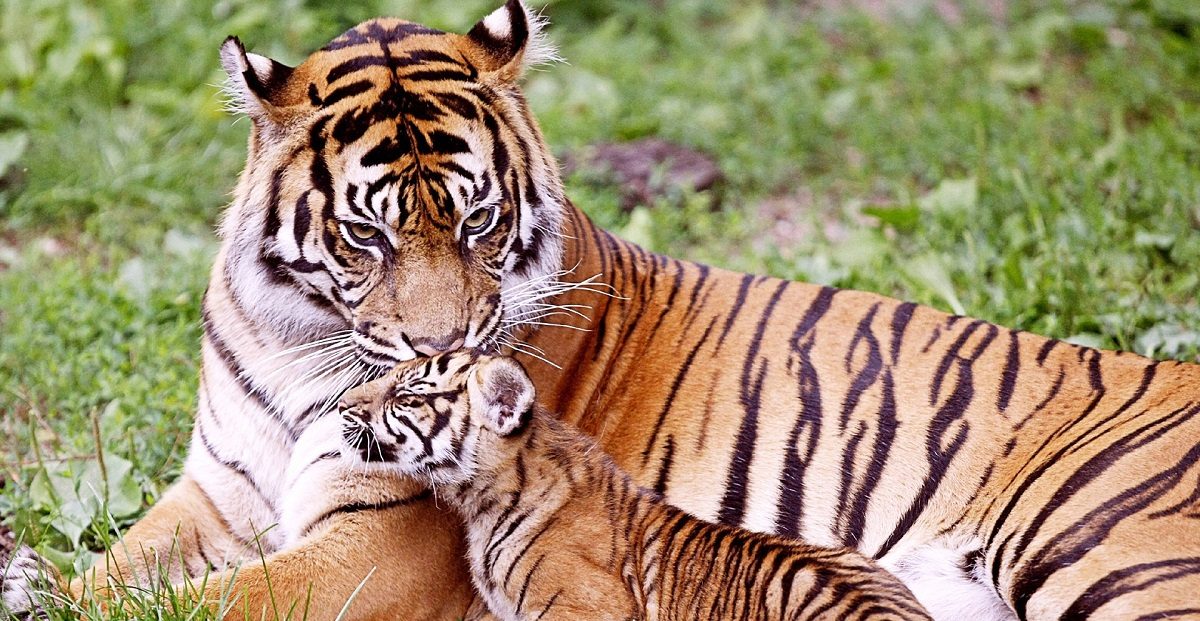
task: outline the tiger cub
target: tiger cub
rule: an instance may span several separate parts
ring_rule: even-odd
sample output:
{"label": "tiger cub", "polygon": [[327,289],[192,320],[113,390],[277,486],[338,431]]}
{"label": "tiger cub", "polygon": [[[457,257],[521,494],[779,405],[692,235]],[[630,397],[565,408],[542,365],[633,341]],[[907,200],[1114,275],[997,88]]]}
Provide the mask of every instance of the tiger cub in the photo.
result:
{"label": "tiger cub", "polygon": [[460,352],[401,364],[387,376],[348,392],[341,403],[344,456],[370,470],[379,468],[423,479],[466,520],[472,580],[494,614],[504,620],[621,619],[657,620],[740,619],[930,619],[902,582],[862,555],[849,549],[827,549],[705,522],[666,504],[655,493],[639,487],[590,439],[560,423],[534,404],[534,388],[522,367],[512,359]]}

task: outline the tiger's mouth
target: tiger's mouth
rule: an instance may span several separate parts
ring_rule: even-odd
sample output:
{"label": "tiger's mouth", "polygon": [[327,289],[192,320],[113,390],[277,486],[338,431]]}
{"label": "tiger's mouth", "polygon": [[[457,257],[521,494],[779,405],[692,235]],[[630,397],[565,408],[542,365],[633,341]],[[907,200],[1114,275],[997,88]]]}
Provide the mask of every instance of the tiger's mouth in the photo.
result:
{"label": "tiger's mouth", "polygon": [[393,343],[377,334],[372,328],[374,322],[366,321],[354,328],[351,338],[357,349],[359,356],[365,361],[376,366],[389,370],[399,363],[419,358],[431,357],[440,354],[453,352],[464,348],[466,344],[463,330],[439,339],[412,339],[402,332],[397,334],[399,343]]}

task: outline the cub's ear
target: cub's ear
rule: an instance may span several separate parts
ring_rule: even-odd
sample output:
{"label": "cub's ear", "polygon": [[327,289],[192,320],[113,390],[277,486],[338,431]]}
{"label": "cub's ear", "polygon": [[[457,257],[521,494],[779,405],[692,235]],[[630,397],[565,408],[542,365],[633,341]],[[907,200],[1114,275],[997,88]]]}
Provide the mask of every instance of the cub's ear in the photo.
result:
{"label": "cub's ear", "polygon": [[267,57],[247,52],[238,38],[230,36],[223,43],[220,50],[221,64],[227,75],[227,81],[224,90],[229,102],[228,107],[230,111],[247,115],[259,126],[283,124],[288,116],[285,110],[292,103],[288,86],[295,69]]}
{"label": "cub's ear", "polygon": [[553,44],[549,42],[544,32],[547,21],[544,17],[533,13],[519,0],[508,0],[505,4],[476,24],[465,37],[467,55],[484,74],[493,76],[503,82],[516,82],[528,67],[561,60]]}
{"label": "cub's ear", "polygon": [[536,392],[531,381],[521,365],[511,358],[498,357],[494,358],[483,358],[476,366],[468,383],[469,400],[473,416],[477,416],[483,425],[502,436],[509,436],[520,432],[530,420]]}

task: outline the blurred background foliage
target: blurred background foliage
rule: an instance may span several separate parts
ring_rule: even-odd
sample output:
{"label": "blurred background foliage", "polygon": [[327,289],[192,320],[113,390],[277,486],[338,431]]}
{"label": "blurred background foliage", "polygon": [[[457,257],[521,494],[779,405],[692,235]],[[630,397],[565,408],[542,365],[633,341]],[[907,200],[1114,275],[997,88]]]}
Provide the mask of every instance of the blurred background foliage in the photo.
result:
{"label": "blurred background foliage", "polygon": [[[1190,0],[916,2],[860,1],[557,0],[544,8],[567,62],[532,72],[526,92],[554,150],[569,160],[592,145],[656,137],[712,158],[724,179],[717,191],[663,193],[631,209],[618,186],[586,166],[573,166],[568,194],[602,224],[653,249],[730,268],[875,291],[1086,344],[1194,360],[1200,343],[1200,38],[1200,5]],[[238,34],[250,49],[291,64],[363,18],[391,14],[462,32],[500,0],[368,0],[352,3],[293,0],[0,0],[0,465],[0,514],[65,565],[85,562],[107,532],[131,522],[177,474],[187,443],[198,361],[199,303],[215,244],[212,230],[243,162],[248,125],[222,113],[216,49],[226,34]],[[105,456],[136,485],[109,484],[92,465]],[[80,491],[103,487],[114,521]]]}

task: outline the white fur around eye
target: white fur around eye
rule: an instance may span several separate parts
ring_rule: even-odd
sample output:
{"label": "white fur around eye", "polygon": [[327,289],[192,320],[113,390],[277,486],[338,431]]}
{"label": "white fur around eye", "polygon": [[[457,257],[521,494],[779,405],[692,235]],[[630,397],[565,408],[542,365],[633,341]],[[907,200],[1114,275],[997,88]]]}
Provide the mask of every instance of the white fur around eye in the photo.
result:
{"label": "white fur around eye", "polygon": [[[355,248],[367,251],[377,258],[381,258],[382,254],[378,246],[382,243],[386,243],[387,237],[385,232],[372,225],[342,221],[337,224],[342,237],[347,243]],[[351,225],[356,225],[365,228],[375,229],[375,236],[366,240],[360,241],[358,237],[351,230]]]}
{"label": "white fur around eye", "polygon": [[[465,238],[469,246],[473,246],[475,240],[490,233],[497,226],[499,219],[499,208],[500,198],[496,197],[469,208],[463,213],[459,222],[457,233],[460,239]],[[477,213],[484,210],[488,212],[487,226],[481,230],[473,232],[467,232],[467,222]]]}

